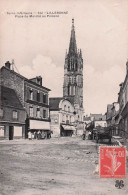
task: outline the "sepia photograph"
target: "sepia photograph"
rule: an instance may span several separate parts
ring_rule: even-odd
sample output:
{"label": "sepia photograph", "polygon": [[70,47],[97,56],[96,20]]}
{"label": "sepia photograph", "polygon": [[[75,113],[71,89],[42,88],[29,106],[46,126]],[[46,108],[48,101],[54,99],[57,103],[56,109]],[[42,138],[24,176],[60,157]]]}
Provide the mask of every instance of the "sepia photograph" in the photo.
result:
{"label": "sepia photograph", "polygon": [[64,0],[1,0],[0,15],[0,194],[3,195],[108,195],[128,195],[128,82],[128,0],[72,0],[68,1]]}

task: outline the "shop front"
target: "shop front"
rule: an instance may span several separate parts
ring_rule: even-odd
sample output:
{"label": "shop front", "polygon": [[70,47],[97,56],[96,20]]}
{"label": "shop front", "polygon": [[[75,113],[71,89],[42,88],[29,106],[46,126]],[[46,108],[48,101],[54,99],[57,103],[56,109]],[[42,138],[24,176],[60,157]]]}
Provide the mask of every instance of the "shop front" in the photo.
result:
{"label": "shop front", "polygon": [[25,124],[8,123],[3,123],[3,121],[0,126],[0,140],[4,139],[11,140],[16,139],[20,139],[25,137]]}
{"label": "shop front", "polygon": [[49,121],[35,120],[29,119],[28,123],[27,138],[32,139],[47,139],[51,138],[52,131],[50,129],[50,123]]}
{"label": "shop front", "polygon": [[61,124],[60,127],[60,135],[63,136],[72,136],[74,133],[75,135],[76,129],[73,125]]}

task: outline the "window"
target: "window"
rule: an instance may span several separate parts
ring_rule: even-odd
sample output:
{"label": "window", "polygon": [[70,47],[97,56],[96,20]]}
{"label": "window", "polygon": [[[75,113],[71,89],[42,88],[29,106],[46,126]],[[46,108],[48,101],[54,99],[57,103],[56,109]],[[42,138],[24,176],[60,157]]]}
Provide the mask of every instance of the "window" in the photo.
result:
{"label": "window", "polygon": [[30,90],[30,100],[33,100],[33,92],[34,91]]}
{"label": "window", "polygon": [[70,86],[69,90],[69,94],[72,95],[72,86]]}
{"label": "window", "polygon": [[47,103],[47,95],[45,94],[43,94],[43,103]]}
{"label": "window", "polygon": [[39,103],[40,99],[40,94],[41,93],[37,92],[37,100]]}
{"label": "window", "polygon": [[13,111],[13,119],[18,119],[18,115],[17,111]]}
{"label": "window", "polygon": [[30,117],[33,117],[33,107],[29,107],[29,113]]}
{"label": "window", "polygon": [[66,105],[64,105],[64,111],[66,111]]}
{"label": "window", "polygon": [[4,126],[0,126],[0,137],[4,137]]}
{"label": "window", "polygon": [[66,115],[66,124],[69,124],[68,115]]}
{"label": "window", "polygon": [[70,123],[72,123],[72,116],[70,116]]}
{"label": "window", "polygon": [[46,110],[43,110],[43,118],[46,118]]}
{"label": "window", "polygon": [[70,106],[68,106],[68,112],[70,112]]}
{"label": "window", "polygon": [[62,118],[62,122],[65,122],[65,115],[63,113]]}
{"label": "window", "polygon": [[73,95],[75,95],[75,86],[73,86]]}
{"label": "window", "polygon": [[3,117],[3,109],[1,107],[0,112],[0,117]]}
{"label": "window", "polygon": [[37,110],[36,114],[37,118],[40,118],[40,108],[37,108]]}

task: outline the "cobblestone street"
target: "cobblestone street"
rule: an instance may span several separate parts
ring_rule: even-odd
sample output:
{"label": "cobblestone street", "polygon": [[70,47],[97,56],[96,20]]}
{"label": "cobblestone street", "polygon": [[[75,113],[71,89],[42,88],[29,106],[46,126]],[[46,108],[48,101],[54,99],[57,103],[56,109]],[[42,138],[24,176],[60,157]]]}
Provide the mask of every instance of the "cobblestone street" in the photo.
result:
{"label": "cobblestone street", "polygon": [[0,187],[0,191],[2,195],[15,194],[21,195],[23,194],[28,195],[30,194],[37,195],[41,194],[46,195],[59,195],[63,194],[78,195],[90,194],[97,195],[116,194],[114,195],[122,194],[126,195],[128,193],[127,184],[128,180],[124,178],[124,187],[121,189],[117,189],[115,186],[115,179],[100,179],[98,174],[92,173],[95,171],[99,157],[99,144],[94,143],[90,140],[82,140],[81,137],[65,137],[61,138],[52,138],[49,140],[18,140],[8,141],[4,140],[0,142],[0,183],[2,184]]}

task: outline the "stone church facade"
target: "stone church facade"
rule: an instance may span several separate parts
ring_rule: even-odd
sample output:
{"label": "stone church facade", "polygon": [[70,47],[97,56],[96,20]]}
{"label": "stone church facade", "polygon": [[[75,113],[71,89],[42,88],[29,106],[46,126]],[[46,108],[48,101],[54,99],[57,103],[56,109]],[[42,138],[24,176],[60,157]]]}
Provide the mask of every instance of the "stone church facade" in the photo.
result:
{"label": "stone church facade", "polygon": [[[77,49],[76,39],[75,34],[74,19],[72,19],[72,24],[71,35],[70,39],[69,48],[68,52],[66,52],[64,68],[64,75],[63,92],[63,96],[64,98],[69,100],[74,106],[75,123],[76,123],[77,130],[83,130],[84,125],[83,124],[83,111],[84,113],[83,104],[83,64],[82,51]],[[79,133],[78,131],[77,133]]]}

